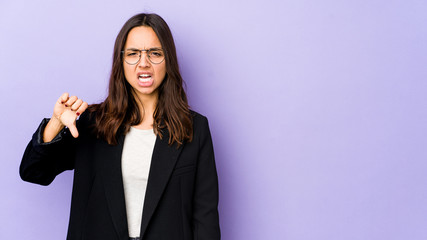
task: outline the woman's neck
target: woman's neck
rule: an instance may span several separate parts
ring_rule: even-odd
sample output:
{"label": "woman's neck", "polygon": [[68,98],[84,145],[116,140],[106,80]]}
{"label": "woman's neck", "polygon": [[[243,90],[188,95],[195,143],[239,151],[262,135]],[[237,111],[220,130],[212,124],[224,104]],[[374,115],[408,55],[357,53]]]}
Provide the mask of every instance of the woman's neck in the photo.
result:
{"label": "woman's neck", "polygon": [[151,129],[153,128],[154,118],[154,112],[156,108],[158,100],[158,94],[151,94],[153,95],[148,95],[136,96],[136,99],[141,115],[142,120],[138,125],[132,126],[138,129]]}

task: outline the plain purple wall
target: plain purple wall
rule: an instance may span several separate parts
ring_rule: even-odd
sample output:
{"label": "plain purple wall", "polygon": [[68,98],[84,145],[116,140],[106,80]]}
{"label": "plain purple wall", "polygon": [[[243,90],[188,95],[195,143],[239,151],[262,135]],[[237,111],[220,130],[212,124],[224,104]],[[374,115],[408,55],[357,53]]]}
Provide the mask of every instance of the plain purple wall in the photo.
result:
{"label": "plain purple wall", "polygon": [[101,101],[105,97],[114,40],[120,28],[129,17],[140,12],[156,12],[165,18],[174,33],[183,77],[186,81],[191,107],[209,117],[215,147],[220,185],[220,214],[223,240],[289,239],[306,240],[427,239],[427,46],[427,2],[420,0],[376,0],[346,1],[334,0],[216,1],[176,0],[122,1],[28,1],[0,1],[0,54],[1,140],[2,166],[0,170],[0,239],[65,239],[68,222],[73,172],[62,173],[48,188],[27,183],[19,178],[18,169],[25,146],[42,118],[50,116],[54,103],[61,93],[67,91],[93,103]]}

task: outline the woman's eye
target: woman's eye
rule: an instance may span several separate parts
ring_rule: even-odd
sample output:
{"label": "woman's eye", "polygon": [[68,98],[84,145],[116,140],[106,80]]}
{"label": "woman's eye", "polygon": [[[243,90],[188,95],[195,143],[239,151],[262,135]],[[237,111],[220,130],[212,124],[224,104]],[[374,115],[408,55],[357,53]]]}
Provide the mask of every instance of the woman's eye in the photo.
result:
{"label": "woman's eye", "polygon": [[134,52],[129,52],[128,51],[127,56],[135,56],[138,54]]}
{"label": "woman's eye", "polygon": [[162,52],[160,51],[154,51],[150,52],[150,55],[154,57],[159,57],[163,56]]}

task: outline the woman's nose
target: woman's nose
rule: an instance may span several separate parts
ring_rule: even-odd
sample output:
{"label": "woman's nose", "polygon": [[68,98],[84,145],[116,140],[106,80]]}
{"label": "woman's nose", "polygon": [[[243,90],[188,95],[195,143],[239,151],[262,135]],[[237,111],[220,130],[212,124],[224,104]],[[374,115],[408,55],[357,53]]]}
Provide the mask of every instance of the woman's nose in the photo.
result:
{"label": "woman's nose", "polygon": [[138,64],[138,66],[142,67],[146,67],[150,66],[150,62],[148,58],[148,56],[146,52],[141,52],[141,56],[140,60]]}

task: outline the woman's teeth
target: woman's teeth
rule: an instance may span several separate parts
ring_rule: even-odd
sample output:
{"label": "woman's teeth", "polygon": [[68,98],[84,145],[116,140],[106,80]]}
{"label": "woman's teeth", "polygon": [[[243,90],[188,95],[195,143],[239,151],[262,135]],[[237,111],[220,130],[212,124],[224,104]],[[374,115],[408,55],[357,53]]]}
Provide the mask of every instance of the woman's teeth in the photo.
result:
{"label": "woman's teeth", "polygon": [[151,79],[151,75],[147,74],[143,74],[139,75],[139,80],[142,81],[149,81]]}

